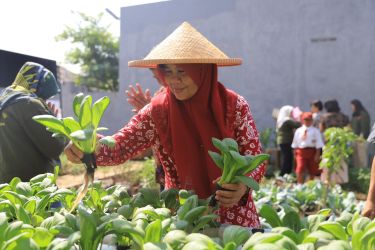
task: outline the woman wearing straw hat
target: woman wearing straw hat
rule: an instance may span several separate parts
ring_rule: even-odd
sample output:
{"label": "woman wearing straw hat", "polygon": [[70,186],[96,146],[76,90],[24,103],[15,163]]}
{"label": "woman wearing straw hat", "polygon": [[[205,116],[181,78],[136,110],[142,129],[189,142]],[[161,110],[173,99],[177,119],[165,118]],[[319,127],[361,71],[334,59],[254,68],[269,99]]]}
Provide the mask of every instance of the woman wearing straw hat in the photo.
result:
{"label": "woman wearing straw hat", "polygon": [[[238,143],[242,154],[259,154],[261,149],[255,124],[248,105],[243,97],[224,87],[217,79],[217,66],[232,66],[241,64],[241,59],[229,58],[189,24],[185,22],[157,46],[143,60],[129,61],[129,67],[156,68],[162,80],[167,86],[165,91],[152,98],[151,103],[147,105],[134,116],[129,123],[113,136],[117,144],[114,148],[101,147],[97,155],[98,165],[118,165],[147,147],[155,146],[165,172],[165,188],[192,189],[201,198],[206,198],[215,192],[215,181],[221,174],[220,170],[214,164],[207,152],[215,149],[211,141],[212,137],[223,139],[229,137],[234,138]],[[221,186],[231,191],[216,191],[216,197],[220,205],[220,222],[251,227],[259,227],[259,220],[251,194],[244,184],[225,184]],[[70,161],[79,162],[83,154],[71,144],[66,147],[65,153]],[[262,165],[253,171],[251,175],[255,180],[260,181],[266,168]]]}

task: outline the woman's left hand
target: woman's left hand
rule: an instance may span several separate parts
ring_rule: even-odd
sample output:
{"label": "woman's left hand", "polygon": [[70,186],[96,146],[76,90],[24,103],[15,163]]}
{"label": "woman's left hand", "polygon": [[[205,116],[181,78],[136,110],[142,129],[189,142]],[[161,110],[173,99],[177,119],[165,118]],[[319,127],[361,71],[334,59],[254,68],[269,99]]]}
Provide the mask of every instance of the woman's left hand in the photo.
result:
{"label": "woman's left hand", "polygon": [[247,190],[247,186],[242,183],[239,183],[235,184],[222,184],[221,187],[230,191],[222,190],[218,190],[216,191],[216,195],[215,197],[218,202],[220,206],[228,208],[233,207],[233,206],[238,204],[238,203],[245,194]]}

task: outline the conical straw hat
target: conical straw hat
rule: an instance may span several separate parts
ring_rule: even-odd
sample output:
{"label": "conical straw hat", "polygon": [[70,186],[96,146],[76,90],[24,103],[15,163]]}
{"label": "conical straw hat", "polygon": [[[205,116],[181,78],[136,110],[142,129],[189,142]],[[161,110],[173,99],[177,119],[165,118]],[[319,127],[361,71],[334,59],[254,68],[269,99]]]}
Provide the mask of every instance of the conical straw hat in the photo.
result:
{"label": "conical straw hat", "polygon": [[194,28],[189,23],[184,22],[173,32],[153,49],[144,59],[131,61],[127,62],[129,67],[137,67],[154,68],[158,64],[170,64],[193,63],[205,63],[216,64],[219,66],[230,66],[239,65],[242,63],[242,59],[238,58],[230,58]]}

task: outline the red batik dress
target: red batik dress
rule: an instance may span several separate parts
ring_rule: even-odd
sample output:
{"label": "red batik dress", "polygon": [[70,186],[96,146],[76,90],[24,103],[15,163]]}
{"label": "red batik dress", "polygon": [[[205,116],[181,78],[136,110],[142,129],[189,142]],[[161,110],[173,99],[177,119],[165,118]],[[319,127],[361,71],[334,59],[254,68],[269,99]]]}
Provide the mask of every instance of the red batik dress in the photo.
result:
{"label": "red batik dress", "polygon": [[[165,171],[165,189],[172,188],[180,189],[187,187],[180,184],[174,161],[171,156],[165,153],[159,139],[152,116],[152,105],[150,104],[141,109],[139,113],[132,118],[130,122],[113,136],[116,142],[116,146],[112,149],[102,146],[100,152],[97,156],[97,164],[101,166],[118,165],[131,158],[138,153],[152,146],[157,150],[157,153]],[[243,97],[238,95],[236,106],[234,110],[235,114],[231,116],[233,120],[228,122],[234,125],[236,141],[238,142],[241,154],[254,155],[261,153],[261,148],[256,128],[249,106]],[[220,223],[240,225],[247,227],[259,227],[259,220],[255,205],[252,198],[251,192],[249,192],[247,202],[245,206],[237,206],[227,209],[220,209]],[[263,163],[249,175],[259,182],[263,176],[265,171],[265,167]]]}

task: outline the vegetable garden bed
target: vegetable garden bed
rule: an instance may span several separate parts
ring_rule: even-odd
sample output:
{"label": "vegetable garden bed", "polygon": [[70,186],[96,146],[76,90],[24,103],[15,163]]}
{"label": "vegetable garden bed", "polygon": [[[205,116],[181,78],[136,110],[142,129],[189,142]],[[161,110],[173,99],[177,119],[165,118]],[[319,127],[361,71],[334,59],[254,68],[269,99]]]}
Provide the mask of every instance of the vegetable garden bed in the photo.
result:
{"label": "vegetable garden bed", "polygon": [[[227,249],[282,249],[375,249],[375,221],[358,215],[364,203],[356,200],[354,194],[343,192],[339,186],[334,187],[329,195],[328,207],[321,207],[319,201],[322,186],[320,182],[310,182],[305,185],[296,185],[288,182],[278,186],[273,183],[262,185],[259,191],[254,194],[256,204],[261,216],[261,223],[265,233],[253,232],[248,228],[220,225],[215,220],[217,216],[211,213],[206,200],[200,200],[190,191],[167,190],[161,193],[151,189],[141,189],[137,195],[130,196],[124,186],[117,185],[104,189],[100,182],[94,182],[90,187],[87,195],[76,209],[71,214],[69,211],[77,194],[75,190],[60,188],[56,186],[57,173],[40,175],[27,182],[22,182],[16,177],[9,184],[0,184],[0,246],[4,249],[82,249],[86,250],[101,249],[115,249],[119,246],[131,249]],[[313,207],[314,214],[307,215],[306,211],[307,207]]]}

